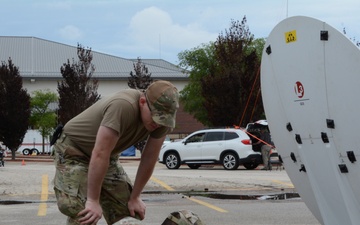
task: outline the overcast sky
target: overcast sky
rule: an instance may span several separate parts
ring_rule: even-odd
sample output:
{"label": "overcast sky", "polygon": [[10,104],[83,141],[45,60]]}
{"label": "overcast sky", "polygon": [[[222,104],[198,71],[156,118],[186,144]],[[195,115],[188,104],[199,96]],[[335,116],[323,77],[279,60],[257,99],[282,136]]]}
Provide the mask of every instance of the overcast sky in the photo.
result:
{"label": "overcast sky", "polygon": [[281,21],[288,17],[300,15],[312,17],[324,21],[339,30],[346,28],[347,36],[360,41],[360,0],[354,0],[10,0],[0,0],[0,36],[31,36],[74,46],[78,43],[95,51],[125,58],[163,59],[177,65],[178,61],[178,53],[216,40],[217,36],[230,27],[231,19],[241,21],[245,15],[251,33],[257,38],[267,37],[273,28]]}

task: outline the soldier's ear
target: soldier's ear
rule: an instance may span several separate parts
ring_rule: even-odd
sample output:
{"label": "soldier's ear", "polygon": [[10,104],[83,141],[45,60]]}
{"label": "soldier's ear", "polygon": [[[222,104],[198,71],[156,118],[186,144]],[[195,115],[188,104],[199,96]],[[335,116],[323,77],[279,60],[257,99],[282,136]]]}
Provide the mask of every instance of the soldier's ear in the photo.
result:
{"label": "soldier's ear", "polygon": [[146,102],[147,104],[146,97],[145,96],[141,96],[139,100],[139,103],[142,107]]}

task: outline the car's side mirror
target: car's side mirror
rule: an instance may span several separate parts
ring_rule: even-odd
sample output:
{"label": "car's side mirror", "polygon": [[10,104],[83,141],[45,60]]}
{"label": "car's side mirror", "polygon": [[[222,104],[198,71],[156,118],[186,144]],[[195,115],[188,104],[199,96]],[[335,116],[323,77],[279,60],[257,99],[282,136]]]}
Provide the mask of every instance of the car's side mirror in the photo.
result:
{"label": "car's side mirror", "polygon": [[187,141],[183,141],[183,144],[186,145],[187,143]]}

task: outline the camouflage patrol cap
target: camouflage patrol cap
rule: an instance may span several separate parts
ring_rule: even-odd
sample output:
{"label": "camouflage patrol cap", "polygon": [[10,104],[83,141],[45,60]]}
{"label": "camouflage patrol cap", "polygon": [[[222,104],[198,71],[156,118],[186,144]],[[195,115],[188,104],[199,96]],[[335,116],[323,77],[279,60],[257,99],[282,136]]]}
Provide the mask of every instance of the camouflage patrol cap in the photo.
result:
{"label": "camouflage patrol cap", "polygon": [[165,220],[161,225],[205,225],[200,219],[198,215],[189,210],[179,210],[181,211],[172,212]]}
{"label": "camouflage patrol cap", "polygon": [[177,88],[168,81],[160,80],[155,81],[147,88],[145,96],[146,96],[152,116],[152,118],[157,124],[173,128],[175,127],[176,113],[179,106],[179,96]]}

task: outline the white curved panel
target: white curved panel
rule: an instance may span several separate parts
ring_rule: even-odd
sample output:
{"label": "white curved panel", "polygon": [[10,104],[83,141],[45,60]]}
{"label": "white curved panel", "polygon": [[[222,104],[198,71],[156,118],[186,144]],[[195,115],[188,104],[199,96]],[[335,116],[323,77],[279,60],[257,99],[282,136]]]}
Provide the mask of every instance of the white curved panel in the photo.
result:
{"label": "white curved panel", "polygon": [[[276,147],[282,158],[288,174],[305,203],[319,221],[324,224],[357,224],[360,220],[360,168],[357,162],[351,162],[347,152],[352,152],[357,159],[360,154],[360,139],[357,134],[356,129],[359,125],[356,112],[360,110],[360,104],[356,103],[356,98],[360,92],[360,51],[354,44],[338,31],[322,21],[307,17],[298,16],[286,19],[279,23],[272,31],[268,37],[262,57],[261,74],[261,88],[265,111]],[[295,162],[290,156],[294,155]]]}

